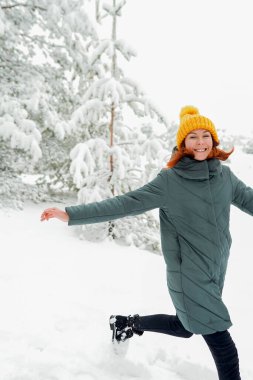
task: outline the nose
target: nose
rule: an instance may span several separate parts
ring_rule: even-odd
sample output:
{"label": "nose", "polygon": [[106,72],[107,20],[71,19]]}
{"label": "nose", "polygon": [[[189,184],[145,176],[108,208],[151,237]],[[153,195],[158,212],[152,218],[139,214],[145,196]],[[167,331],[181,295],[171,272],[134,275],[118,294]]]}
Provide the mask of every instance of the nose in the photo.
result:
{"label": "nose", "polygon": [[200,145],[202,145],[204,141],[202,137],[199,137],[197,140],[197,144]]}

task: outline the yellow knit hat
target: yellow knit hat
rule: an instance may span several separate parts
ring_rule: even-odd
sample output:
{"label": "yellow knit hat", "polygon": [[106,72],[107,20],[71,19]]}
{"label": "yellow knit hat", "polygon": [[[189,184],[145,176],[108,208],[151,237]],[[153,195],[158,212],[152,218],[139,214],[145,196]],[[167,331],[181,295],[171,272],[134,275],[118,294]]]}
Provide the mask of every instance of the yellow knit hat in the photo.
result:
{"label": "yellow knit hat", "polygon": [[199,114],[198,108],[191,106],[186,106],[181,109],[180,116],[180,123],[179,128],[177,132],[176,140],[178,149],[179,149],[186,136],[192,131],[198,129],[203,129],[208,130],[211,134],[215,142],[219,145],[219,141],[218,137],[217,132],[214,125],[210,119]]}

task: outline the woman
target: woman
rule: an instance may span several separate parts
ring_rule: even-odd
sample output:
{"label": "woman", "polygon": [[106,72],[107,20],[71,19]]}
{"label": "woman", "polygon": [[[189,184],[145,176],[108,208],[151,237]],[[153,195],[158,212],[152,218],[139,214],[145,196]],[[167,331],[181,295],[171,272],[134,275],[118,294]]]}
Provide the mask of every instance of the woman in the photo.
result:
{"label": "woman", "polygon": [[232,325],[228,311],[222,300],[222,293],[231,243],[229,228],[230,205],[233,204],[249,214],[253,215],[253,189],[249,188],[234,175],[228,166],[221,165],[220,161],[227,159],[232,152],[225,152],[218,148],[219,141],[215,127],[211,120],[199,114],[198,109],[189,105],[181,109],[179,128],[177,134],[177,146],[166,168],[162,170],[154,180],[137,190],[99,202],[83,205],[68,207],[63,211],[56,208],[49,208],[42,213],[41,220],[57,218],[72,225],[102,222],[142,213],[155,208],[160,208],[160,223],[162,250],[166,264],[168,289],[176,310],[175,316],[161,314],[146,316],[122,316],[116,315],[110,317],[110,326],[113,331],[113,340],[124,341],[135,334],[142,335],[144,331],[158,332],[180,337],[188,338],[195,334],[201,334],[206,342],[213,356],[220,380],[240,380],[238,352],[228,330]]}

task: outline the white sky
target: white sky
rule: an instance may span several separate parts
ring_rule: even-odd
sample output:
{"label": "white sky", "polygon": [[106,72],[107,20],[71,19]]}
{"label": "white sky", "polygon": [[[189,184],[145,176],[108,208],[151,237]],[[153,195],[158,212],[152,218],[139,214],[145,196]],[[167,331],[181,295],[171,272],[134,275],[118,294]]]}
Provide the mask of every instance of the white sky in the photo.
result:
{"label": "white sky", "polygon": [[166,115],[169,121],[178,121],[178,116],[181,106],[191,104],[199,108],[200,112],[211,119],[215,124],[217,128],[226,128],[228,132],[247,134],[253,129],[253,90],[253,23],[251,7],[252,0],[155,0],[151,1],[143,0],[127,0],[118,27],[118,38],[123,38],[137,51],[138,56],[127,64],[126,74],[138,81],[148,95]]}

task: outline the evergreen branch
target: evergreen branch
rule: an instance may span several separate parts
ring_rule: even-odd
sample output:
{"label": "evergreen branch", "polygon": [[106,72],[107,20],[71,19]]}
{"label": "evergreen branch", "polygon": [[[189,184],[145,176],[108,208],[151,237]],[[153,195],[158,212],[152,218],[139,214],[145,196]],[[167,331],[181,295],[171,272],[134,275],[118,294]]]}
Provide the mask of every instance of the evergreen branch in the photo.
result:
{"label": "evergreen branch", "polygon": [[30,5],[26,3],[15,3],[17,4],[13,4],[1,6],[1,9],[9,9],[20,6],[31,8],[32,8],[32,10],[38,9],[43,11],[47,11],[45,10],[47,9],[37,5]]}
{"label": "evergreen branch", "polygon": [[100,17],[100,21],[107,17],[108,15],[109,14],[105,13],[101,16]]}
{"label": "evergreen branch", "polygon": [[96,21],[100,24],[101,24],[101,20],[108,16],[108,15],[109,14],[105,13],[102,15],[101,16],[100,9],[100,0],[96,0],[96,12],[95,10],[96,16]]}
{"label": "evergreen branch", "polygon": [[24,38],[26,38],[32,41],[35,41],[42,44],[42,45],[51,47],[56,48],[65,48],[65,45],[60,45],[53,43],[50,42],[45,40],[45,38],[42,38],[39,36],[34,35],[32,36],[29,35],[24,33],[20,33],[20,36]]}

